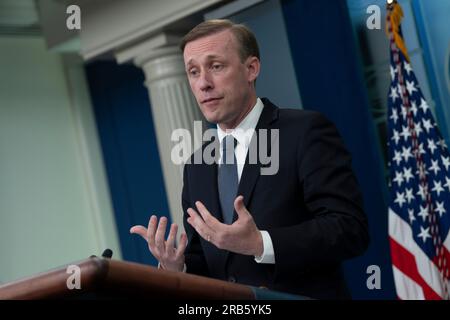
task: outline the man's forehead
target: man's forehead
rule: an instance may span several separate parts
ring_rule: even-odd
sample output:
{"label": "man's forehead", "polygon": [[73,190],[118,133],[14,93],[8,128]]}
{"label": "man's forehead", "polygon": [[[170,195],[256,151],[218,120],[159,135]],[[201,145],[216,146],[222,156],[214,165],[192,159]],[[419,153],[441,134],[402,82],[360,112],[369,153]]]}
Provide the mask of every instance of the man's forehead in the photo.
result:
{"label": "man's forehead", "polygon": [[201,57],[206,58],[211,58],[223,56],[223,53],[229,50],[233,43],[233,37],[229,29],[221,32],[211,35],[200,38],[187,43],[184,52],[184,58],[187,64],[193,60],[193,59]]}

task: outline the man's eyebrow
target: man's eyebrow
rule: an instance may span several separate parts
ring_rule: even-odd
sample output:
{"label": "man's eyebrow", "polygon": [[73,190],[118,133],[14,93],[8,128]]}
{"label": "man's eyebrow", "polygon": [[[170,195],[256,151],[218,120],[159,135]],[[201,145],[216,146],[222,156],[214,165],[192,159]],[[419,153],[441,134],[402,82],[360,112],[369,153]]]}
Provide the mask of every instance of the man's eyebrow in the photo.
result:
{"label": "man's eyebrow", "polygon": [[222,58],[222,56],[213,54],[212,54],[205,57],[209,60],[218,59]]}
{"label": "man's eyebrow", "polygon": [[186,64],[186,66],[190,66],[192,63],[192,59],[193,61],[192,57]]}

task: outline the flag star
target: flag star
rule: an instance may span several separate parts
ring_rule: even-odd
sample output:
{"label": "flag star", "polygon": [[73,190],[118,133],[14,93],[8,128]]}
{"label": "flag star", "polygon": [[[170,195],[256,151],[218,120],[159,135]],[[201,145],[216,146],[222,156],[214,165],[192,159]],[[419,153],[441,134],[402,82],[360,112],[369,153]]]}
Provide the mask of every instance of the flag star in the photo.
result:
{"label": "flag star", "polygon": [[405,167],[404,169],[403,167],[403,178],[405,179],[406,183],[409,183],[409,180],[413,178],[413,176],[411,172],[412,169],[410,168]]}
{"label": "flag star", "polygon": [[414,85],[414,81],[408,82],[410,81],[406,80],[406,84],[407,90],[410,96],[415,91],[417,91],[416,87]]}
{"label": "flag star", "polygon": [[425,167],[426,166],[419,166],[418,171],[417,169],[416,174],[418,174],[420,179],[425,178],[425,177],[428,173],[428,172]]}
{"label": "flag star", "polygon": [[403,174],[400,172],[395,172],[396,177],[392,180],[397,183],[399,187],[400,187],[404,180],[403,178]]}
{"label": "flag star", "polygon": [[419,146],[419,154],[425,154],[425,149],[424,151],[423,143],[420,143]]}
{"label": "flag star", "polygon": [[409,75],[412,70],[411,65],[405,61],[404,63],[404,67],[407,72],[408,76],[409,76]]}
{"label": "flag star", "polygon": [[402,159],[401,154],[401,152],[397,151],[393,151],[395,152],[395,156],[393,158],[394,162],[395,160],[397,165],[399,165],[400,164]]}
{"label": "flag star", "polygon": [[432,190],[430,190],[436,192],[438,196],[441,194],[439,193],[444,191],[444,190],[442,186],[440,181],[438,181],[434,180],[433,182],[434,186]]}
{"label": "flag star", "polygon": [[436,205],[435,212],[438,212],[440,217],[442,217],[442,216],[446,211],[444,207],[444,202],[436,202]]}
{"label": "flag star", "polygon": [[406,192],[406,199],[408,203],[409,204],[414,198],[413,191],[412,189],[408,189],[407,187]]}
{"label": "flag star", "polygon": [[418,237],[422,238],[423,242],[425,243],[427,239],[427,238],[431,238],[431,235],[429,233],[429,227],[425,229],[421,226],[420,227],[421,231],[419,235],[418,233]]}
{"label": "flag star", "polygon": [[413,101],[411,103],[411,107],[410,109],[413,113],[415,117],[418,111],[416,103]]}
{"label": "flag star", "polygon": [[[402,87],[399,82],[397,85],[397,91],[399,95],[400,95],[404,94],[401,92],[405,91],[404,86]],[[399,97],[400,99],[400,96]]]}
{"label": "flag star", "polygon": [[407,162],[410,156],[411,158],[413,157],[411,151],[411,147],[405,148],[406,147],[402,147],[402,157],[404,158],[405,162]]}
{"label": "flag star", "polygon": [[432,127],[433,129],[433,125],[432,125],[430,120],[429,119],[425,120],[427,119],[422,119],[422,122],[425,129],[428,134],[429,132],[429,131]]}
{"label": "flag star", "polygon": [[442,162],[445,167],[446,170],[449,171],[450,162],[450,158],[448,157],[444,157],[442,154],[441,156]]}
{"label": "flag star", "polygon": [[398,119],[398,113],[396,109],[392,109],[392,116],[391,114],[390,119],[393,119],[394,123],[395,125]]}
{"label": "flag star", "polygon": [[446,185],[445,183],[444,187],[447,187],[449,192],[450,192],[450,178],[446,177],[445,176],[446,181]]}
{"label": "flag star", "polygon": [[414,210],[412,209],[408,209],[409,218],[410,222],[411,225],[416,219],[414,215]]}
{"label": "flag star", "polygon": [[397,67],[394,69],[391,64],[390,69],[390,73],[392,82],[395,78],[395,75],[397,71]]}
{"label": "flag star", "polygon": [[398,130],[397,132],[394,128],[393,133],[393,135],[391,139],[394,140],[396,145],[397,145],[400,139],[400,134],[399,136]]}
{"label": "flag star", "polygon": [[447,149],[447,146],[444,139],[441,138],[438,143],[438,145],[440,145],[442,149]]}
{"label": "flag star", "polygon": [[416,123],[414,123],[414,128],[416,133],[416,137],[419,137],[420,135],[423,131],[423,129],[421,127],[420,122]]}
{"label": "flag star", "polygon": [[410,135],[411,135],[409,129],[407,125],[406,126],[402,126],[402,132],[399,134],[404,138],[405,142]]}
{"label": "flag star", "polygon": [[421,105],[418,107],[421,108],[423,111],[423,113],[427,113],[426,112],[429,108],[429,106],[426,101],[422,98],[421,99]]}
{"label": "flag star", "polygon": [[438,160],[431,160],[432,164],[433,165],[429,167],[429,170],[434,172],[434,173],[436,176],[438,171],[439,172],[441,170],[438,164]]}
{"label": "flag star", "polygon": [[429,148],[432,154],[434,154],[435,149],[437,149],[437,147],[434,141],[435,140],[429,139],[427,139],[428,144],[428,148]]}
{"label": "flag star", "polygon": [[401,107],[401,114],[403,119],[406,120],[408,112],[407,113],[407,109],[403,104]]}
{"label": "flag star", "polygon": [[400,208],[402,207],[402,206],[406,201],[404,197],[404,193],[402,193],[396,192],[396,199],[394,201],[396,204],[397,202]]}
{"label": "flag star", "polygon": [[391,87],[391,89],[390,98],[391,98],[393,103],[395,103],[395,101],[398,97],[399,99],[399,96],[397,92],[397,88],[393,87]]}
{"label": "flag star", "polygon": [[425,222],[428,216],[428,212],[426,204],[424,207],[420,206],[420,212],[419,210],[418,216],[420,216],[423,220],[423,222]]}
{"label": "flag star", "polygon": [[[419,185],[419,190],[416,194],[421,196],[421,199],[424,200],[426,199],[425,192],[425,188],[421,185]],[[420,216],[420,213],[419,214]]]}

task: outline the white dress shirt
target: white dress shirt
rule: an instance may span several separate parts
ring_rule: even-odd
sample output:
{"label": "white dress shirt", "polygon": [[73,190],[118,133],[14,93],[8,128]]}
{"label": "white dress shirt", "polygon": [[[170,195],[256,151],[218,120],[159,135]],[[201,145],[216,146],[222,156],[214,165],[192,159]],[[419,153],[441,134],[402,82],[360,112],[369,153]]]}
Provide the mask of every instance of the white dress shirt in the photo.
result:
{"label": "white dress shirt", "polygon": [[[217,131],[220,144],[219,166],[222,162],[222,146],[225,136],[231,134],[236,139],[237,143],[235,150],[236,162],[237,162],[238,176],[239,182],[241,178],[250,143],[264,106],[261,100],[258,97],[255,105],[249,113],[236,128],[224,131],[217,124]],[[275,258],[273,244],[269,234],[267,231],[260,231],[263,239],[263,253],[261,257],[255,257],[256,262],[262,263],[275,264]]]}

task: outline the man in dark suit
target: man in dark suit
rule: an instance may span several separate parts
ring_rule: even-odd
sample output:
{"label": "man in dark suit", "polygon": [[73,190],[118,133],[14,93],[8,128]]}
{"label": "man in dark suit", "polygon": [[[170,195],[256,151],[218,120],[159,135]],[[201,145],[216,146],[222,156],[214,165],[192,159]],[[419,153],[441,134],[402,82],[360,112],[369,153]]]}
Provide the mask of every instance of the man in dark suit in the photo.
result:
{"label": "man in dark suit", "polygon": [[[187,74],[191,88],[203,114],[208,121],[217,124],[217,138],[197,151],[203,154],[210,147],[214,145],[216,164],[194,163],[195,154],[185,166],[182,199],[186,234],[182,234],[179,243],[175,246],[177,226],[173,223],[166,242],[164,236],[168,219],[151,217],[148,228],[136,226],[130,230],[148,241],[150,251],[158,260],[163,269],[187,272],[260,287],[317,298],[333,299],[350,297],[341,270],[341,261],[364,253],[369,241],[367,222],[362,206],[362,199],[357,182],[351,168],[351,159],[334,125],[317,112],[278,108],[267,99],[256,98],[255,82],[260,70],[259,50],[254,35],[245,27],[226,20],[211,20],[198,25],[183,38],[182,47]],[[270,159],[276,162],[274,171],[264,175],[266,167],[261,161],[251,162],[254,146],[261,146],[261,141],[265,142]],[[262,130],[268,132],[269,139],[263,139]]]}

